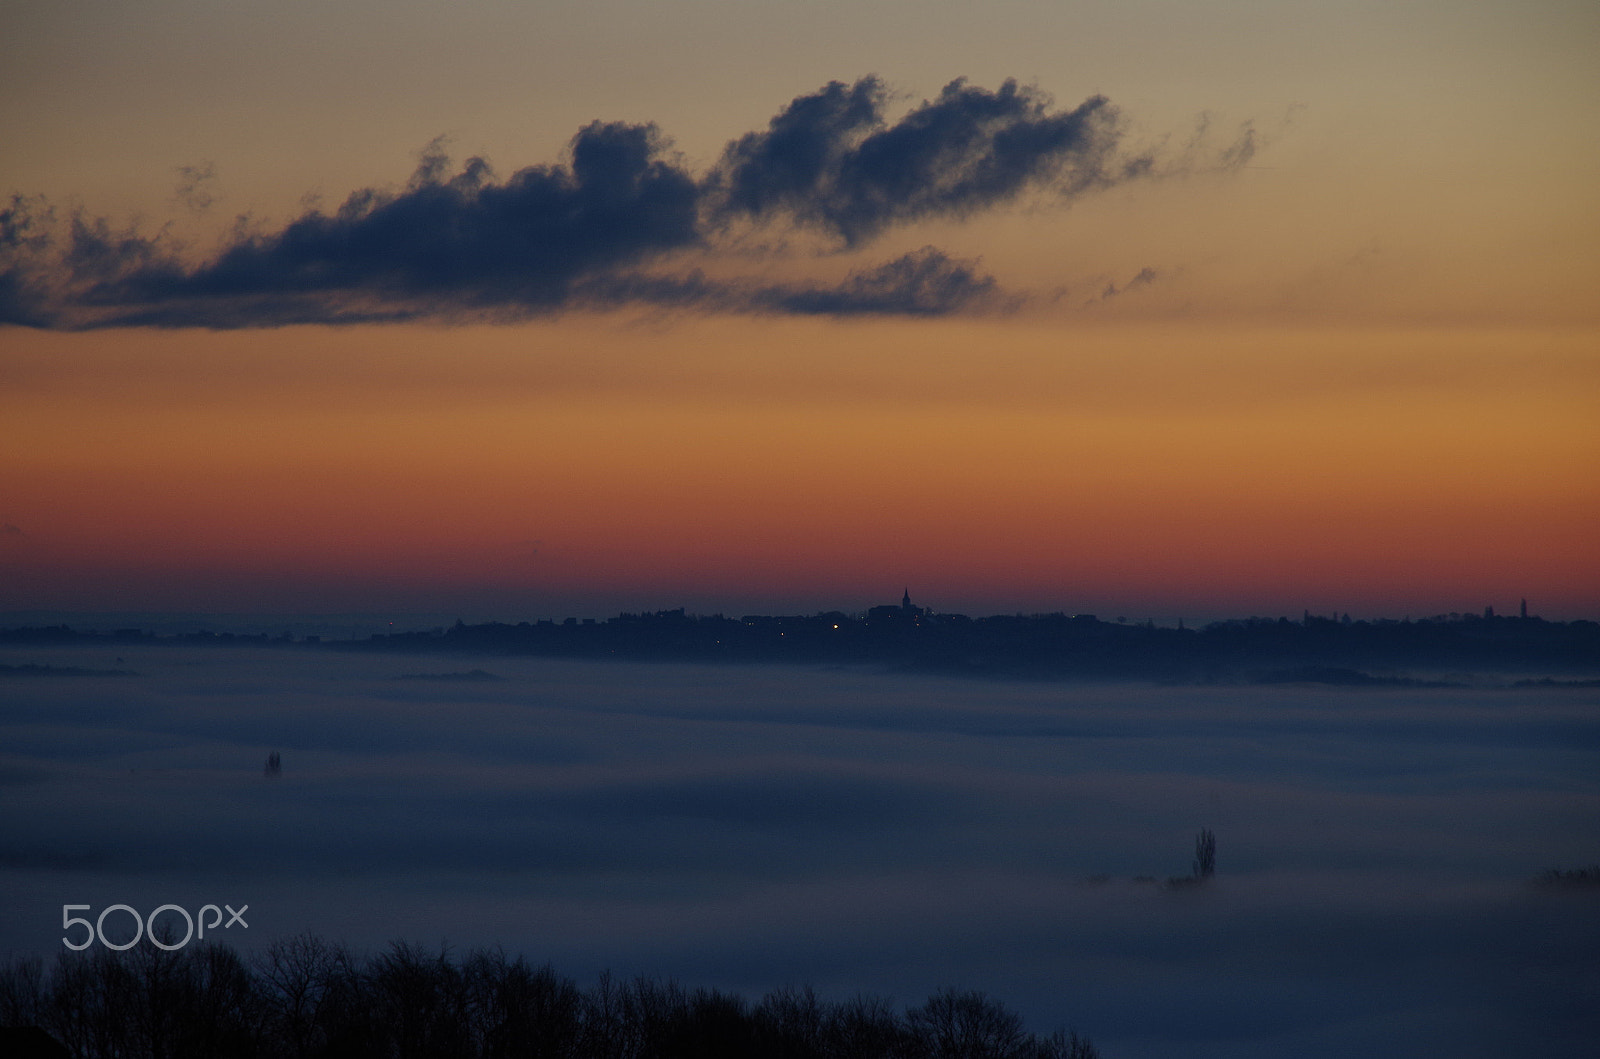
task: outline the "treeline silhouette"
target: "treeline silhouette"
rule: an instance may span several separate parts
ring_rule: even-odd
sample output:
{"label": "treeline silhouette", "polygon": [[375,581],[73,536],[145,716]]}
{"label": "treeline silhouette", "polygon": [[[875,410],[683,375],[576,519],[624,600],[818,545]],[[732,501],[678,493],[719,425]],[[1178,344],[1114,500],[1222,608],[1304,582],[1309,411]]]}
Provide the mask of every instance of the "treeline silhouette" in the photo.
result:
{"label": "treeline silhouette", "polygon": [[1343,617],[1251,618],[1211,623],[1202,628],[1166,627],[1061,613],[972,617],[913,606],[908,599],[902,605],[873,607],[862,616],[830,611],[808,616],[701,616],[675,610],[622,614],[610,619],[467,624],[343,640],[202,632],[160,638],[131,628],[107,633],[78,632],[64,626],[0,630],[0,644],[95,644],[290,645],[357,650],[716,662],[866,663],[945,673],[1152,678],[1177,681],[1413,685],[1420,683],[1400,676],[1372,676],[1363,670],[1393,671],[1422,666],[1465,672],[1490,670],[1521,671],[1537,666],[1587,674],[1600,671],[1600,623],[1586,620],[1554,622],[1522,615],[1452,614],[1414,620],[1354,620]]}
{"label": "treeline silhouette", "polygon": [[38,956],[13,959],[0,974],[0,1052],[8,1056],[70,1056],[74,1059],[619,1059],[1099,1059],[1094,1045],[1065,1030],[1043,1037],[1025,1032],[1020,1016],[980,991],[941,990],[922,1004],[900,1011],[884,999],[864,995],[842,1002],[823,1001],[810,987],[779,990],[754,1003],[735,994],[647,978],[621,979],[603,974],[591,989],[499,950],[473,950],[458,958],[401,941],[365,959],[312,935],[278,940],[263,952],[245,959],[227,946],[204,941],[168,952],[145,940],[123,952],[100,948],[60,955],[50,968]]}
{"label": "treeline silhouette", "polygon": [[1103,621],[1092,615],[1044,614],[984,617],[933,613],[914,607],[879,607],[858,618],[831,611],[812,616],[694,616],[678,610],[622,615],[603,622],[459,623],[448,629],[376,636],[348,647],[663,660],[882,663],[935,672],[1154,677],[1181,680],[1364,682],[1360,669],[1431,665],[1469,670],[1541,665],[1600,670],[1600,624],[1470,615],[1415,621],[1356,622],[1306,616],[1300,621],[1255,618],[1215,623],[1198,629]]}

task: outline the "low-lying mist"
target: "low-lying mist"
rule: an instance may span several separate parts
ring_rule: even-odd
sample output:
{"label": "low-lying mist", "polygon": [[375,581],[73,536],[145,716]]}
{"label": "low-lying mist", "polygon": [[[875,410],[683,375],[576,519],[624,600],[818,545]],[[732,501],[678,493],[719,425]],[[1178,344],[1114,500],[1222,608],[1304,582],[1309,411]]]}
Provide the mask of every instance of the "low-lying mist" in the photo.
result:
{"label": "low-lying mist", "polygon": [[[1593,891],[1532,886],[1541,871],[1600,861],[1600,691],[1580,688],[1404,688],[1212,687],[951,680],[859,670],[350,655],[304,648],[198,649],[6,648],[0,663],[134,672],[132,676],[9,675],[0,686],[0,955],[62,952],[63,907],[247,905],[247,927],[216,928],[215,938],[246,952],[306,931],[369,952],[400,938],[431,946],[500,946],[585,981],[607,969],[760,996],[789,985],[838,999],[865,992],[908,1003],[945,988],[982,990],[1010,1004],[1039,1033],[1071,1025],[1109,1056],[1588,1054],[1599,987],[1600,906]],[[1182,887],[1202,827],[1216,833],[1217,874],[1207,885]]]}

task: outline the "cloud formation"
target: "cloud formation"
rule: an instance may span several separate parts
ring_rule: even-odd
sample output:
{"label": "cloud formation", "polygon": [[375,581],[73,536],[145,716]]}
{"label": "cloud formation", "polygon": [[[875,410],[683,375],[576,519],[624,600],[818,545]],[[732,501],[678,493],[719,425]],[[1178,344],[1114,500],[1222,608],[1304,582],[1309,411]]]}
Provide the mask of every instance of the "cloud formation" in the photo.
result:
{"label": "cloud formation", "polygon": [[[457,170],[436,140],[403,189],[358,189],[332,212],[311,209],[276,230],[235,232],[210,259],[194,263],[165,235],[149,237],[79,213],[60,223],[44,200],[15,197],[0,213],[0,323],[66,329],[112,326],[233,328],[419,319],[517,318],[569,309],[641,304],[728,312],[931,315],[1010,308],[1019,302],[976,266],[930,247],[854,271],[833,287],[710,278],[672,259],[686,250],[716,256],[735,224],[790,226],[817,232],[839,248],[856,251],[897,228],[931,218],[964,218],[1034,193],[1065,199],[1153,172],[1154,157],[1126,150],[1115,107],[1099,95],[1061,112],[1040,92],[1009,80],[993,92],[958,80],[893,122],[885,115],[890,92],[878,78],[865,76],[850,86],[838,81],[790,102],[768,125],[732,141],[711,171],[697,176],[669,153],[669,141],[654,124],[592,122],[575,134],[563,164],[529,166],[500,179],[486,160],[473,156]],[[198,200],[211,171],[184,168],[188,200]]]}
{"label": "cloud formation", "polygon": [[1048,96],[1008,80],[994,93],[957,79],[892,125],[884,121],[887,88],[873,76],[848,86],[836,81],[814,94],[797,98],[761,132],[747,134],[729,146],[710,184],[723,195],[717,207],[723,214],[762,217],[785,211],[801,223],[819,226],[854,247],[899,223],[935,216],[963,216],[1012,200],[1028,188],[1041,184],[1071,195],[1142,173],[1152,164],[1148,157],[1118,158],[1117,114],[1105,96],[1093,96],[1071,111],[1051,114]]}
{"label": "cloud formation", "polygon": [[986,308],[1005,307],[1016,299],[1003,296],[994,277],[977,272],[977,261],[952,259],[932,246],[927,246],[873,268],[857,270],[835,287],[765,288],[755,300],[756,304],[782,312],[800,314],[851,315],[877,314],[900,315],[933,315]]}
{"label": "cloud formation", "polygon": [[239,237],[210,263],[188,270],[149,244],[131,245],[75,221],[68,256],[77,278],[90,280],[83,297],[88,304],[123,308],[116,321],[157,325],[190,322],[211,326],[344,321],[441,314],[502,306],[538,311],[568,304],[578,280],[636,264],[664,251],[697,243],[699,187],[691,175],[659,158],[663,142],[655,127],[596,122],[580,130],[571,143],[571,165],[527,167],[498,183],[488,163],[475,156],[454,173],[438,144],[430,145],[404,191],[359,190],[331,214],[311,210],[275,233]]}
{"label": "cloud formation", "polygon": [[726,312],[766,312],[796,315],[860,316],[877,315],[929,316],[1012,308],[1022,299],[1004,294],[993,276],[979,271],[979,260],[952,258],[931,245],[881,264],[852,271],[845,279],[835,285],[713,281],[697,270],[684,276],[662,276],[637,273],[597,277],[574,290],[574,300],[593,305],[641,304]]}
{"label": "cloud formation", "polygon": [[214,188],[216,174],[214,165],[210,161],[196,165],[182,165],[177,167],[179,182],[174,192],[174,199],[186,208],[197,213],[203,213],[215,203],[217,197]]}

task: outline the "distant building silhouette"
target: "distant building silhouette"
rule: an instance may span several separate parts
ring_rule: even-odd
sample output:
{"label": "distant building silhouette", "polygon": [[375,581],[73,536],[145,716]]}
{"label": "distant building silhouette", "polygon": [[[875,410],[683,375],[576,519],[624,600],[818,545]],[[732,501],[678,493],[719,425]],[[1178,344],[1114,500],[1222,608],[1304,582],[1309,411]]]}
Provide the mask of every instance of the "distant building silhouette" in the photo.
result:
{"label": "distant building silhouette", "polygon": [[900,606],[886,604],[870,608],[867,613],[868,620],[884,620],[917,619],[924,615],[929,610],[914,605],[911,601],[908,588],[905,588]]}

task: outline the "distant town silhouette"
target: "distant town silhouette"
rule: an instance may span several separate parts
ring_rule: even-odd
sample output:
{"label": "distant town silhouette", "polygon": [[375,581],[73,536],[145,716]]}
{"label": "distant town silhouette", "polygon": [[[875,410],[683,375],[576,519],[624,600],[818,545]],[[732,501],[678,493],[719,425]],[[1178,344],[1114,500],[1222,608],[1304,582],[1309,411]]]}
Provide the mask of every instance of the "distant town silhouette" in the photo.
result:
{"label": "distant town silhouette", "polygon": [[[1541,671],[1543,684],[1594,684],[1600,673],[1600,624],[1590,620],[1549,621],[1528,614],[1525,601],[1516,616],[1458,612],[1423,618],[1352,620],[1350,616],[1253,617],[1178,628],[1060,612],[972,617],[916,605],[906,589],[899,604],[875,605],[863,613],[829,611],[808,615],[696,615],[682,608],[621,614],[606,620],[576,619],[465,624],[339,640],[204,631],[163,637],[134,628],[95,633],[58,625],[0,630],[0,643],[150,643],[294,645],[347,650],[673,661],[871,664],[950,674],[1047,677],[1142,678],[1183,681],[1307,682],[1354,685],[1441,683],[1440,674],[1498,673],[1514,680]],[[1436,674],[1427,682],[1405,674],[1418,669]]]}

